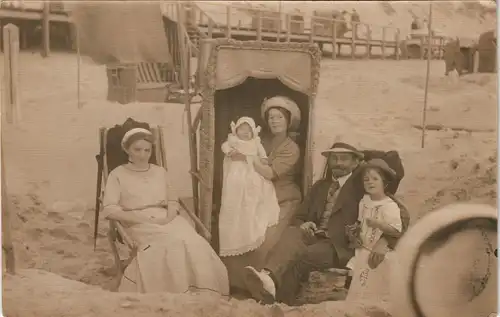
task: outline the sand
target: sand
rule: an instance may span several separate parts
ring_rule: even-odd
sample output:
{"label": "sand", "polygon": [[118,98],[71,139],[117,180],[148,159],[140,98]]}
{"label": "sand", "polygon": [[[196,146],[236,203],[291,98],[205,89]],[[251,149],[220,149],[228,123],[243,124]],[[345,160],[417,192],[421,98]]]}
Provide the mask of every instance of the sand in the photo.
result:
{"label": "sand", "polygon": [[[96,250],[93,250],[92,227],[97,165],[94,157],[98,150],[98,127],[122,123],[128,116],[162,126],[165,130],[168,167],[179,196],[190,196],[187,133],[182,104],[141,104],[121,105],[105,101],[107,85],[104,68],[84,60],[81,71],[81,110],[77,106],[77,60],[75,55],[56,53],[44,60],[38,54],[22,53],[20,57],[20,80],[22,119],[20,127],[2,123],[8,193],[12,207],[13,236],[19,275],[4,277],[4,305],[7,316],[130,316],[145,313],[152,316],[166,315],[217,316],[233,315],[264,316],[334,316],[384,316],[384,303],[370,304],[374,299],[367,299],[365,304],[349,306],[342,302],[331,302],[294,309],[258,306],[253,300],[229,301],[209,295],[127,295],[107,292],[112,283],[113,261],[106,237],[106,223],[102,222]],[[425,63],[419,60],[401,61],[335,61],[323,59],[314,118],[314,173],[316,180],[322,173],[324,161],[319,152],[335,141],[345,141],[364,149],[369,148],[400,151],[407,172],[398,193],[409,207],[413,222],[423,215],[453,201],[474,201],[496,205],[496,132],[462,132],[449,129],[455,127],[497,129],[496,75],[492,74],[473,74],[454,80],[444,77],[444,61],[432,61],[427,121],[442,126],[446,129],[426,133],[425,148],[421,148],[421,131],[412,126],[421,123],[424,94]],[[304,289],[300,301],[310,303],[331,299],[332,278],[313,273],[310,286]],[[189,311],[183,308],[188,303]]]}

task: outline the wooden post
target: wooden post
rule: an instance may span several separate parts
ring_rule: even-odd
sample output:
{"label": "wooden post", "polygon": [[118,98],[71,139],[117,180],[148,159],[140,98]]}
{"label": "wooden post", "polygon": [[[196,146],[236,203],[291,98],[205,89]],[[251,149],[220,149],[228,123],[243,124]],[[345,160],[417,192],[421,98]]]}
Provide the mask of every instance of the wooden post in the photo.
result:
{"label": "wooden post", "polygon": [[356,38],[357,24],[356,22],[351,22],[351,31],[352,35],[351,40],[351,58],[354,59],[355,59],[356,45],[356,41],[355,43]]}
{"label": "wooden post", "polygon": [[3,147],[3,143],[2,141],[1,152],[1,191],[2,199],[1,197],[2,219],[2,248],[4,252],[5,258],[5,265],[7,273],[11,274],[15,274],[15,258],[14,249],[11,236],[11,229],[10,207],[8,199],[8,192],[6,187],[5,174],[4,152]]}
{"label": "wooden post", "polygon": [[426,123],[426,116],[428,96],[428,92],[430,73],[431,52],[431,43],[430,39],[432,34],[432,0],[429,4],[429,12],[428,35],[429,36],[428,43],[428,50],[427,60],[426,79],[425,84],[424,101],[422,117],[422,134],[421,147],[424,148],[425,146]]}
{"label": "wooden post", "polygon": [[420,39],[420,59],[422,60],[424,59],[425,51],[425,46],[424,37],[423,35]]}
{"label": "wooden post", "polygon": [[43,5],[42,24],[42,57],[47,58],[50,54],[50,2],[49,0],[45,0]]}
{"label": "wooden post", "polygon": [[80,109],[82,108],[83,104],[81,101],[81,93],[80,89],[81,85],[81,57],[80,50],[79,33],[77,28],[75,24],[74,28],[75,32],[75,37],[77,56],[77,108]]}
{"label": "wooden post", "polygon": [[385,59],[386,47],[386,28],[384,25],[382,28],[382,39],[381,54],[381,58],[384,59]]}
{"label": "wooden post", "polygon": [[21,112],[20,114],[18,84],[18,76],[19,72],[18,68],[19,46],[19,28],[13,24],[7,24],[3,29],[4,65],[5,72],[4,73],[4,87],[3,102],[5,109],[6,118],[8,123],[16,123],[20,122]]}
{"label": "wooden post", "polygon": [[372,36],[371,31],[372,33],[370,25],[366,24],[365,24],[367,32],[366,41],[366,53],[365,57],[366,59],[370,59],[371,57],[371,38]]}
{"label": "wooden post", "polygon": [[226,7],[227,13],[226,11],[227,16],[226,21],[227,27],[226,36],[229,40],[231,37],[232,26],[231,21],[231,4],[230,4]]}
{"label": "wooden post", "polygon": [[337,21],[335,20],[333,20],[332,27],[332,59],[334,59],[334,61],[337,57]]}
{"label": "wooden post", "polygon": [[312,26],[309,36],[309,43],[314,43],[314,33],[316,32],[314,32],[316,25],[315,21],[313,20]]}
{"label": "wooden post", "polygon": [[282,29],[282,3],[283,2],[279,1],[279,5],[278,22],[278,29],[276,42],[280,42],[280,40]]}
{"label": "wooden post", "polygon": [[257,12],[257,40],[260,41],[262,40],[262,13],[259,9]]}
{"label": "wooden post", "polygon": [[208,38],[212,38],[213,34],[213,22],[211,18],[209,18],[208,21]]}
{"label": "wooden post", "polygon": [[396,31],[395,38],[395,56],[396,60],[400,60],[400,44],[401,46],[400,39],[400,31],[399,27]]}
{"label": "wooden post", "polygon": [[[6,108],[7,122],[12,123],[19,121],[18,94],[18,66],[19,44],[19,28],[12,24],[7,24],[2,31],[2,35],[4,51],[4,98],[1,103]],[[6,271],[10,274],[15,274],[15,259],[14,250],[11,237],[10,208],[8,201],[7,188],[5,178],[5,170],[3,142],[1,142],[0,164],[1,166],[1,197],[2,219],[2,248],[5,253],[5,261]]]}
{"label": "wooden post", "polygon": [[[186,110],[189,135],[188,139],[190,152],[190,165],[192,182],[193,202],[196,215],[199,215],[199,184],[197,176],[198,164],[196,157],[197,150],[196,145],[196,141],[193,137],[193,125],[191,109],[190,86],[189,82],[191,57],[190,47],[186,43],[183,30],[184,26],[185,13],[183,11],[180,3],[177,3],[178,21],[178,30],[179,46],[181,57],[181,63],[182,85],[185,93],[184,98],[185,112]],[[210,228],[211,223],[203,223],[208,228]],[[203,219],[207,219],[206,215],[201,218]],[[211,216],[207,218],[211,220]]]}
{"label": "wooden post", "polygon": [[286,42],[288,43],[290,42],[291,34],[292,16],[288,14],[286,14],[286,22],[287,26],[286,35]]}

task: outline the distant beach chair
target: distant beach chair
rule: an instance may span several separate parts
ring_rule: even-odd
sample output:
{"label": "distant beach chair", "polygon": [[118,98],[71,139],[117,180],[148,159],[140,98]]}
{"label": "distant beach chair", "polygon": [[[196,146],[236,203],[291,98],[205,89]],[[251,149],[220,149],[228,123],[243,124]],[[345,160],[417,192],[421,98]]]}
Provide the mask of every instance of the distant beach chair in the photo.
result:
{"label": "distant beach chair", "polygon": [[[145,128],[149,130],[153,133],[155,142],[153,145],[150,163],[155,164],[167,169],[163,134],[160,126],[151,127],[146,123],[136,121],[129,117],[122,125],[116,125],[111,128],[101,127],[99,131],[99,136],[100,152],[96,156],[98,167],[96,195],[96,201],[94,229],[94,246],[96,243],[99,221],[99,214],[103,207],[102,204],[104,193],[104,188],[109,174],[113,169],[127,162],[128,157],[121,147],[121,141],[125,132],[133,128]],[[125,228],[117,221],[113,220],[109,220],[108,238],[114,258],[115,262],[116,275],[115,284],[112,290],[117,290],[123,274],[126,268],[137,254],[137,245]],[[179,203],[182,208],[181,215],[190,217],[192,222],[201,236],[210,241],[211,237],[210,233],[192,211],[194,211],[192,198],[180,198]],[[128,250],[128,257],[121,260],[118,248],[119,243],[125,245]]]}

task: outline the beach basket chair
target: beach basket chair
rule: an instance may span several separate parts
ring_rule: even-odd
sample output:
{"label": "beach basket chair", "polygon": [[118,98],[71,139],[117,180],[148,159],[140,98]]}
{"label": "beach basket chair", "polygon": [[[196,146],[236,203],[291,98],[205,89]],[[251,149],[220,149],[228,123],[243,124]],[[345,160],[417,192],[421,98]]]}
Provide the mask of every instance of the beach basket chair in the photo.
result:
{"label": "beach basket chair", "polygon": [[[150,127],[148,123],[138,122],[130,118],[121,125],[116,125],[111,128],[101,127],[99,130],[99,136],[100,152],[96,156],[98,167],[96,195],[96,208],[94,228],[94,248],[96,243],[99,221],[99,214],[103,207],[102,204],[104,192],[103,189],[109,174],[113,169],[127,162],[128,158],[127,154],[121,149],[121,140],[125,132],[133,128],[144,128],[150,130],[153,134],[155,142],[153,146],[150,163],[158,165],[167,169],[166,159],[166,155],[162,130],[160,126],[154,126]],[[117,221],[109,220],[108,238],[114,258],[116,273],[116,283],[113,288],[115,291],[118,287],[125,269],[136,255],[138,246],[126,229]],[[181,207],[181,215],[190,218],[196,229],[199,234],[210,242],[211,234],[191,210],[193,210],[192,203],[192,199],[179,198],[179,202]],[[121,259],[118,247],[118,243],[125,245],[128,251],[128,257],[125,259]]]}
{"label": "beach basket chair", "polygon": [[[264,100],[276,96],[284,96],[293,100],[299,107],[301,114],[300,124],[292,135],[301,150],[300,173],[295,180],[305,196],[312,185],[312,151],[313,111],[319,76],[321,54],[317,46],[306,43],[279,43],[263,41],[237,41],[229,39],[204,39],[199,42],[201,55],[198,66],[198,73],[203,75],[200,80],[203,102],[195,117],[191,133],[197,149],[191,151],[193,171],[194,187],[200,191],[194,194],[198,215],[213,236],[212,245],[218,251],[218,220],[222,194],[223,154],[220,149],[230,130],[230,123],[242,116],[251,116],[262,129],[262,136],[269,132],[261,116],[261,106]],[[242,60],[249,61],[241,64]]]}

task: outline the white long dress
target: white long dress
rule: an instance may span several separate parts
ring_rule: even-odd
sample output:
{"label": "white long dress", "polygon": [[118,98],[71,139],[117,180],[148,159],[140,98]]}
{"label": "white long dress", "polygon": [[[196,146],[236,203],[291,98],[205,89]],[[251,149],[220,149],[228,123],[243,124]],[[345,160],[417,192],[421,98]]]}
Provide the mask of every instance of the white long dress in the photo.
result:
{"label": "white long dress", "polygon": [[381,237],[383,233],[380,229],[370,227],[366,223],[366,218],[373,218],[382,221],[400,231],[402,230],[402,223],[400,215],[400,210],[397,204],[389,197],[379,201],[372,201],[369,195],[365,195],[359,203],[359,214],[358,219],[361,223],[360,238],[363,247],[356,249],[354,257],[350,259],[347,265],[353,272],[353,276],[346,300],[354,301],[370,299],[382,301],[387,301],[390,293],[390,283],[391,251],[388,251],[384,259],[375,269],[371,269],[368,264],[368,259],[372,249]]}
{"label": "white long dress", "polygon": [[280,210],[273,183],[256,172],[253,165],[254,159],[268,158],[258,136],[248,141],[238,139],[235,135],[230,134],[227,141],[223,144],[222,149],[225,154],[229,153],[232,148],[247,156],[247,161],[233,161],[226,156],[223,163],[223,183],[220,214],[219,218],[220,256],[233,256],[240,255],[258,248],[264,242],[266,230],[278,223]]}
{"label": "white long dress", "polygon": [[[181,293],[189,291],[205,290],[218,292],[223,295],[229,295],[229,282],[226,268],[208,242],[197,233],[187,220],[180,216],[176,216],[171,222],[165,225],[149,224],[138,224],[127,228],[134,240],[138,242],[138,254],[126,269],[122,278],[119,288],[119,292],[138,292],[142,293],[161,292]],[[135,209],[148,205],[175,201],[175,197],[169,196],[167,172],[157,165],[150,165],[150,170],[143,172],[132,171],[125,166],[120,166],[113,170],[108,177],[103,204],[105,214],[114,210]],[[166,209],[158,208],[148,208],[143,210],[131,211],[151,218],[163,218],[167,216]]]}

